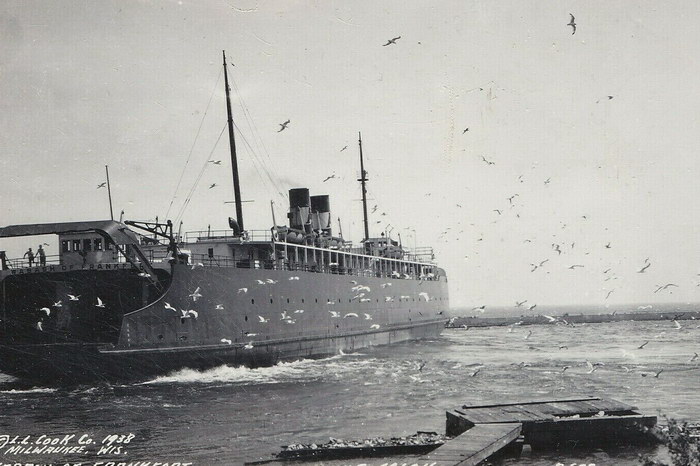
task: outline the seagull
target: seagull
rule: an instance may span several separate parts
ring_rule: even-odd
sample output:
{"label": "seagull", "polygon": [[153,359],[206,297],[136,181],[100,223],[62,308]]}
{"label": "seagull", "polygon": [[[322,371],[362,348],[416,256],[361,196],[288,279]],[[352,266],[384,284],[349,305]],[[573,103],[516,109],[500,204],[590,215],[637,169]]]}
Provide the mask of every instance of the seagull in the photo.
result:
{"label": "seagull", "polygon": [[98,184],[97,189],[99,189],[106,186],[106,182],[101,182],[103,183]]}
{"label": "seagull", "polygon": [[270,284],[274,284],[278,282],[277,281],[269,278],[267,280],[266,278],[266,283]]}
{"label": "seagull", "polygon": [[609,242],[605,245],[605,249],[606,248],[610,249],[611,247],[611,243]]}
{"label": "seagull", "polygon": [[336,318],[340,317],[340,316],[339,312],[335,311],[328,311],[331,315],[332,318]]}
{"label": "seagull", "polygon": [[244,294],[247,293],[248,289],[249,288],[242,287],[244,288],[239,288],[237,293],[239,294],[244,293]]}
{"label": "seagull", "polygon": [[192,265],[191,269],[193,270],[197,267],[204,267],[203,263],[196,263]]}
{"label": "seagull", "polygon": [[212,183],[209,187],[208,189],[211,189],[217,186],[217,184],[216,183]]}
{"label": "seagull", "polygon": [[569,368],[571,367],[569,365],[565,365],[564,367],[563,365],[562,372],[564,372]]}
{"label": "seagull", "polygon": [[97,298],[97,302],[96,307],[101,308],[105,308],[105,305],[102,300],[98,297]]}
{"label": "seagull", "polygon": [[[331,299],[329,299],[326,304],[329,305],[335,305],[335,302],[330,300]],[[328,311],[331,312],[333,311]]]}
{"label": "seagull", "polygon": [[341,152],[342,152],[347,149],[348,146],[347,145],[343,147],[340,151]]}
{"label": "seagull", "polygon": [[195,291],[189,295],[193,300],[195,303],[202,295],[198,292],[200,292],[200,287],[197,287]]}
{"label": "seagull", "polygon": [[556,322],[557,320],[558,319],[548,315],[543,315],[543,317],[547,318],[550,323],[552,322]]}
{"label": "seagull", "polygon": [[291,281],[295,280],[299,280],[299,277],[297,276],[292,276],[291,278],[290,276],[288,280]]}
{"label": "seagull", "polygon": [[295,324],[296,322],[296,320],[289,318],[283,321],[286,323],[289,324]]}
{"label": "seagull", "polygon": [[36,324],[36,326],[39,331],[43,331],[42,324],[41,320],[40,322],[39,320]]}
{"label": "seagull", "polygon": [[257,336],[257,333],[245,332],[244,331],[244,335],[249,336],[247,337],[252,337]]}
{"label": "seagull", "polygon": [[473,306],[472,310],[479,310],[484,311],[486,306],[484,305],[480,305],[482,306],[474,307]]}
{"label": "seagull", "polygon": [[265,281],[258,279],[256,280],[258,284],[263,285],[267,284],[266,283]]}
{"label": "seagull", "polygon": [[247,344],[242,347],[245,349],[252,349],[253,347],[253,346],[252,342],[248,342]]}
{"label": "seagull", "polygon": [[551,182],[551,178],[547,178],[544,182],[545,185],[549,184]]}
{"label": "seagull", "polygon": [[290,319],[292,318],[287,315],[287,311],[285,309],[281,314],[281,320],[285,320]]}
{"label": "seagull", "polygon": [[659,291],[664,290],[672,286],[677,287],[679,286],[677,285],[672,283],[668,283],[668,284],[662,286],[658,286],[657,284],[657,289],[653,292],[656,293]]}
{"label": "seagull", "polygon": [[495,162],[487,160],[482,154],[482,157],[481,157],[483,161],[489,165],[495,165]]}
{"label": "seagull", "polygon": [[164,302],[164,306],[166,310],[171,310],[177,312],[178,312],[178,310],[172,306],[167,302]]}
{"label": "seagull", "polygon": [[512,206],[512,201],[514,198],[515,197],[520,195],[516,193],[516,194],[513,195],[507,198],[507,199]]}
{"label": "seagull", "polygon": [[533,310],[537,305],[538,304],[534,304],[530,306],[529,305],[528,310]]}
{"label": "seagull", "polygon": [[584,267],[584,265],[576,264],[572,265],[567,268],[574,270],[577,267]]}
{"label": "seagull", "polygon": [[393,38],[388,40],[386,44],[383,44],[383,46],[387,46],[392,44],[396,44],[396,41],[400,39],[402,37],[400,36]]}
{"label": "seagull", "polygon": [[637,273],[644,273],[646,269],[648,269],[651,265],[651,263],[647,263],[644,267],[637,271]]}
{"label": "seagull", "polygon": [[614,290],[610,290],[607,294],[605,299],[608,299],[610,295],[614,292]]}
{"label": "seagull", "polygon": [[430,299],[429,296],[427,292],[420,292],[418,295],[422,297],[427,301],[431,300]]}
{"label": "seagull", "polygon": [[516,307],[520,307],[525,303],[528,301],[526,300],[519,302],[516,301]]}
{"label": "seagull", "polygon": [[469,375],[472,377],[474,377],[480,372],[481,368],[477,368],[474,372]]}
{"label": "seagull", "polygon": [[683,329],[682,328],[682,327],[680,323],[676,320],[673,320],[673,321],[675,325],[677,330]]}
{"label": "seagull", "polygon": [[650,341],[646,341],[641,345],[636,349],[643,349],[649,342]]}
{"label": "seagull", "polygon": [[698,358],[698,354],[696,351],[694,354],[688,362],[692,362],[696,360]]}
{"label": "seagull", "polygon": [[269,318],[265,318],[259,315],[258,316],[259,322],[262,323],[267,323],[269,322]]}
{"label": "seagull", "polygon": [[365,319],[366,320],[372,320],[372,316],[369,314],[368,313],[364,313]]}
{"label": "seagull", "polygon": [[588,365],[589,370],[588,374],[590,374],[597,370],[597,365],[594,365],[592,364],[588,361],[586,361],[587,367]]}
{"label": "seagull", "polygon": [[191,310],[180,310],[182,319],[185,319],[193,317],[196,319],[198,318],[198,314],[197,311]]}
{"label": "seagull", "polygon": [[533,332],[530,330],[529,330],[527,335],[523,338],[527,340],[531,336]]}
{"label": "seagull", "polygon": [[492,210],[496,212],[500,215],[502,214],[502,211],[498,209],[497,209]]}
{"label": "seagull", "polygon": [[145,272],[142,272],[137,275],[140,277],[146,278],[151,276],[150,274]]}
{"label": "seagull", "polygon": [[468,127],[464,129],[462,133],[463,134],[464,134],[469,131],[469,127]]}
{"label": "seagull", "polygon": [[44,307],[39,310],[45,312],[48,317],[50,314],[50,309],[46,307]]}
{"label": "seagull", "polygon": [[351,317],[359,317],[357,313],[349,313],[345,314],[344,318]]}
{"label": "seagull", "polygon": [[216,310],[224,310],[224,308],[223,304],[217,304],[215,307]]}
{"label": "seagull", "polygon": [[567,26],[571,26],[573,31],[572,30],[572,35],[574,35],[576,31],[576,26],[575,19],[574,15],[570,13],[570,17],[571,17],[570,21],[567,25]]}
{"label": "seagull", "polygon": [[211,163],[215,165],[219,165],[221,164],[221,160],[210,160],[207,162]]}
{"label": "seagull", "polygon": [[393,286],[392,285],[391,283],[386,283],[379,285],[382,287],[380,288],[385,288],[389,286]]}
{"label": "seagull", "polygon": [[380,325],[376,324],[374,324],[370,326],[370,329],[376,329],[380,328]]}
{"label": "seagull", "polygon": [[394,301],[393,297],[388,296],[386,297],[385,298],[385,302],[392,302]]}
{"label": "seagull", "polygon": [[369,302],[372,300],[368,298],[362,298],[361,297],[360,302]]}
{"label": "seagull", "polygon": [[233,344],[231,343],[233,342],[229,339],[222,338],[220,341],[223,343],[225,343],[229,345]]}
{"label": "seagull", "polygon": [[304,310],[302,309],[298,309],[293,312],[299,314],[304,313]]}
{"label": "seagull", "polygon": [[[77,296],[69,294],[66,296],[68,296],[70,301],[78,301],[80,296],[80,295]],[[60,304],[60,301],[59,302]]]}
{"label": "seagull", "polygon": [[278,126],[282,127],[277,131],[280,132],[286,129],[290,123],[290,122],[289,118],[288,120]]}
{"label": "seagull", "polygon": [[324,179],[323,182],[325,182],[331,179],[333,179],[337,177],[335,176],[337,175],[333,174],[329,176]]}
{"label": "seagull", "polygon": [[561,252],[560,245],[558,244],[553,244],[553,248],[560,256]]}

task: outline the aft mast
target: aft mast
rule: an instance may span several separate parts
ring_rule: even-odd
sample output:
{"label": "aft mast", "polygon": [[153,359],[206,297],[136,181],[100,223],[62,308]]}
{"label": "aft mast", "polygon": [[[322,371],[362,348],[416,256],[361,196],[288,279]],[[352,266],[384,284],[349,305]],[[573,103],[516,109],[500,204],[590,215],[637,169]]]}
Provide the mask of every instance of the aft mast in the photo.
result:
{"label": "aft mast", "polygon": [[360,162],[361,168],[361,178],[357,180],[361,182],[362,190],[363,213],[364,215],[364,241],[368,241],[369,237],[368,222],[366,191],[366,180],[367,182],[366,172],[364,169],[362,146],[361,133],[358,131],[359,143]]}
{"label": "aft mast", "polygon": [[230,145],[234,188],[234,194],[238,232],[231,224],[235,234],[240,235],[244,228],[242,209],[242,204],[240,192],[240,188],[235,141],[234,135],[232,115],[230,100],[230,90],[228,80],[225,51],[222,51],[223,55],[223,61],[227,109],[228,117],[228,129]]}

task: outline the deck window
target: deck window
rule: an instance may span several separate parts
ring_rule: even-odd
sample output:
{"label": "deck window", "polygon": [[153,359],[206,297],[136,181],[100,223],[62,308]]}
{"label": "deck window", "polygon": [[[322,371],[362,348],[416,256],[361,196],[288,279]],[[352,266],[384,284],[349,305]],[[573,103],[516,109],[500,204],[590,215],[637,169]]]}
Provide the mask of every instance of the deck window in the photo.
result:
{"label": "deck window", "polygon": [[61,252],[66,253],[66,252],[70,252],[70,241],[66,240],[62,240],[61,243]]}
{"label": "deck window", "polygon": [[83,250],[86,251],[91,251],[92,249],[92,240],[90,239],[84,239],[83,242]]}
{"label": "deck window", "polygon": [[100,238],[95,238],[94,241],[94,250],[97,251],[101,251],[103,250],[102,243],[102,239]]}
{"label": "deck window", "polygon": [[72,248],[73,252],[77,252],[81,250],[81,242],[79,239],[76,239],[72,240]]}

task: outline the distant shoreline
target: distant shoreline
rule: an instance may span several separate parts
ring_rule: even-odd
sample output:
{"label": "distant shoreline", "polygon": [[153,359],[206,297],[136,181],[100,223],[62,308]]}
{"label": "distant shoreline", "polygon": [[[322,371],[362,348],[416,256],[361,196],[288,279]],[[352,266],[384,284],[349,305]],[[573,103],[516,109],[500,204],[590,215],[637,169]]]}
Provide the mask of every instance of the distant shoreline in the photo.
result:
{"label": "distant shoreline", "polygon": [[561,324],[605,323],[627,321],[659,321],[663,320],[674,321],[698,320],[700,326],[700,311],[672,312],[635,312],[604,314],[566,314],[553,316],[554,321],[542,315],[495,317],[453,317],[447,325],[448,328],[473,327],[508,326],[517,324],[522,325]]}

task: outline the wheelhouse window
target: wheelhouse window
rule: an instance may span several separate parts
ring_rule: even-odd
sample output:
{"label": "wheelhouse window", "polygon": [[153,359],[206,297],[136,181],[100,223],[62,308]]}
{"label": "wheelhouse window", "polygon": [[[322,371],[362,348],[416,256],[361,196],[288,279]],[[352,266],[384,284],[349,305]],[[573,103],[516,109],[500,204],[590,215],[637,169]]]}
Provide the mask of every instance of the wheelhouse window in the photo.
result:
{"label": "wheelhouse window", "polygon": [[75,240],[72,240],[72,250],[75,252],[77,252],[81,250],[81,240],[77,239],[73,239]]}
{"label": "wheelhouse window", "polygon": [[66,253],[66,252],[70,252],[70,241],[66,240],[62,240],[61,243],[61,252]]}
{"label": "wheelhouse window", "polygon": [[95,238],[93,244],[94,242],[94,250],[97,251],[103,251],[102,240],[101,238]]}
{"label": "wheelhouse window", "polygon": [[83,242],[83,250],[87,252],[92,250],[92,240],[90,239],[84,239]]}

